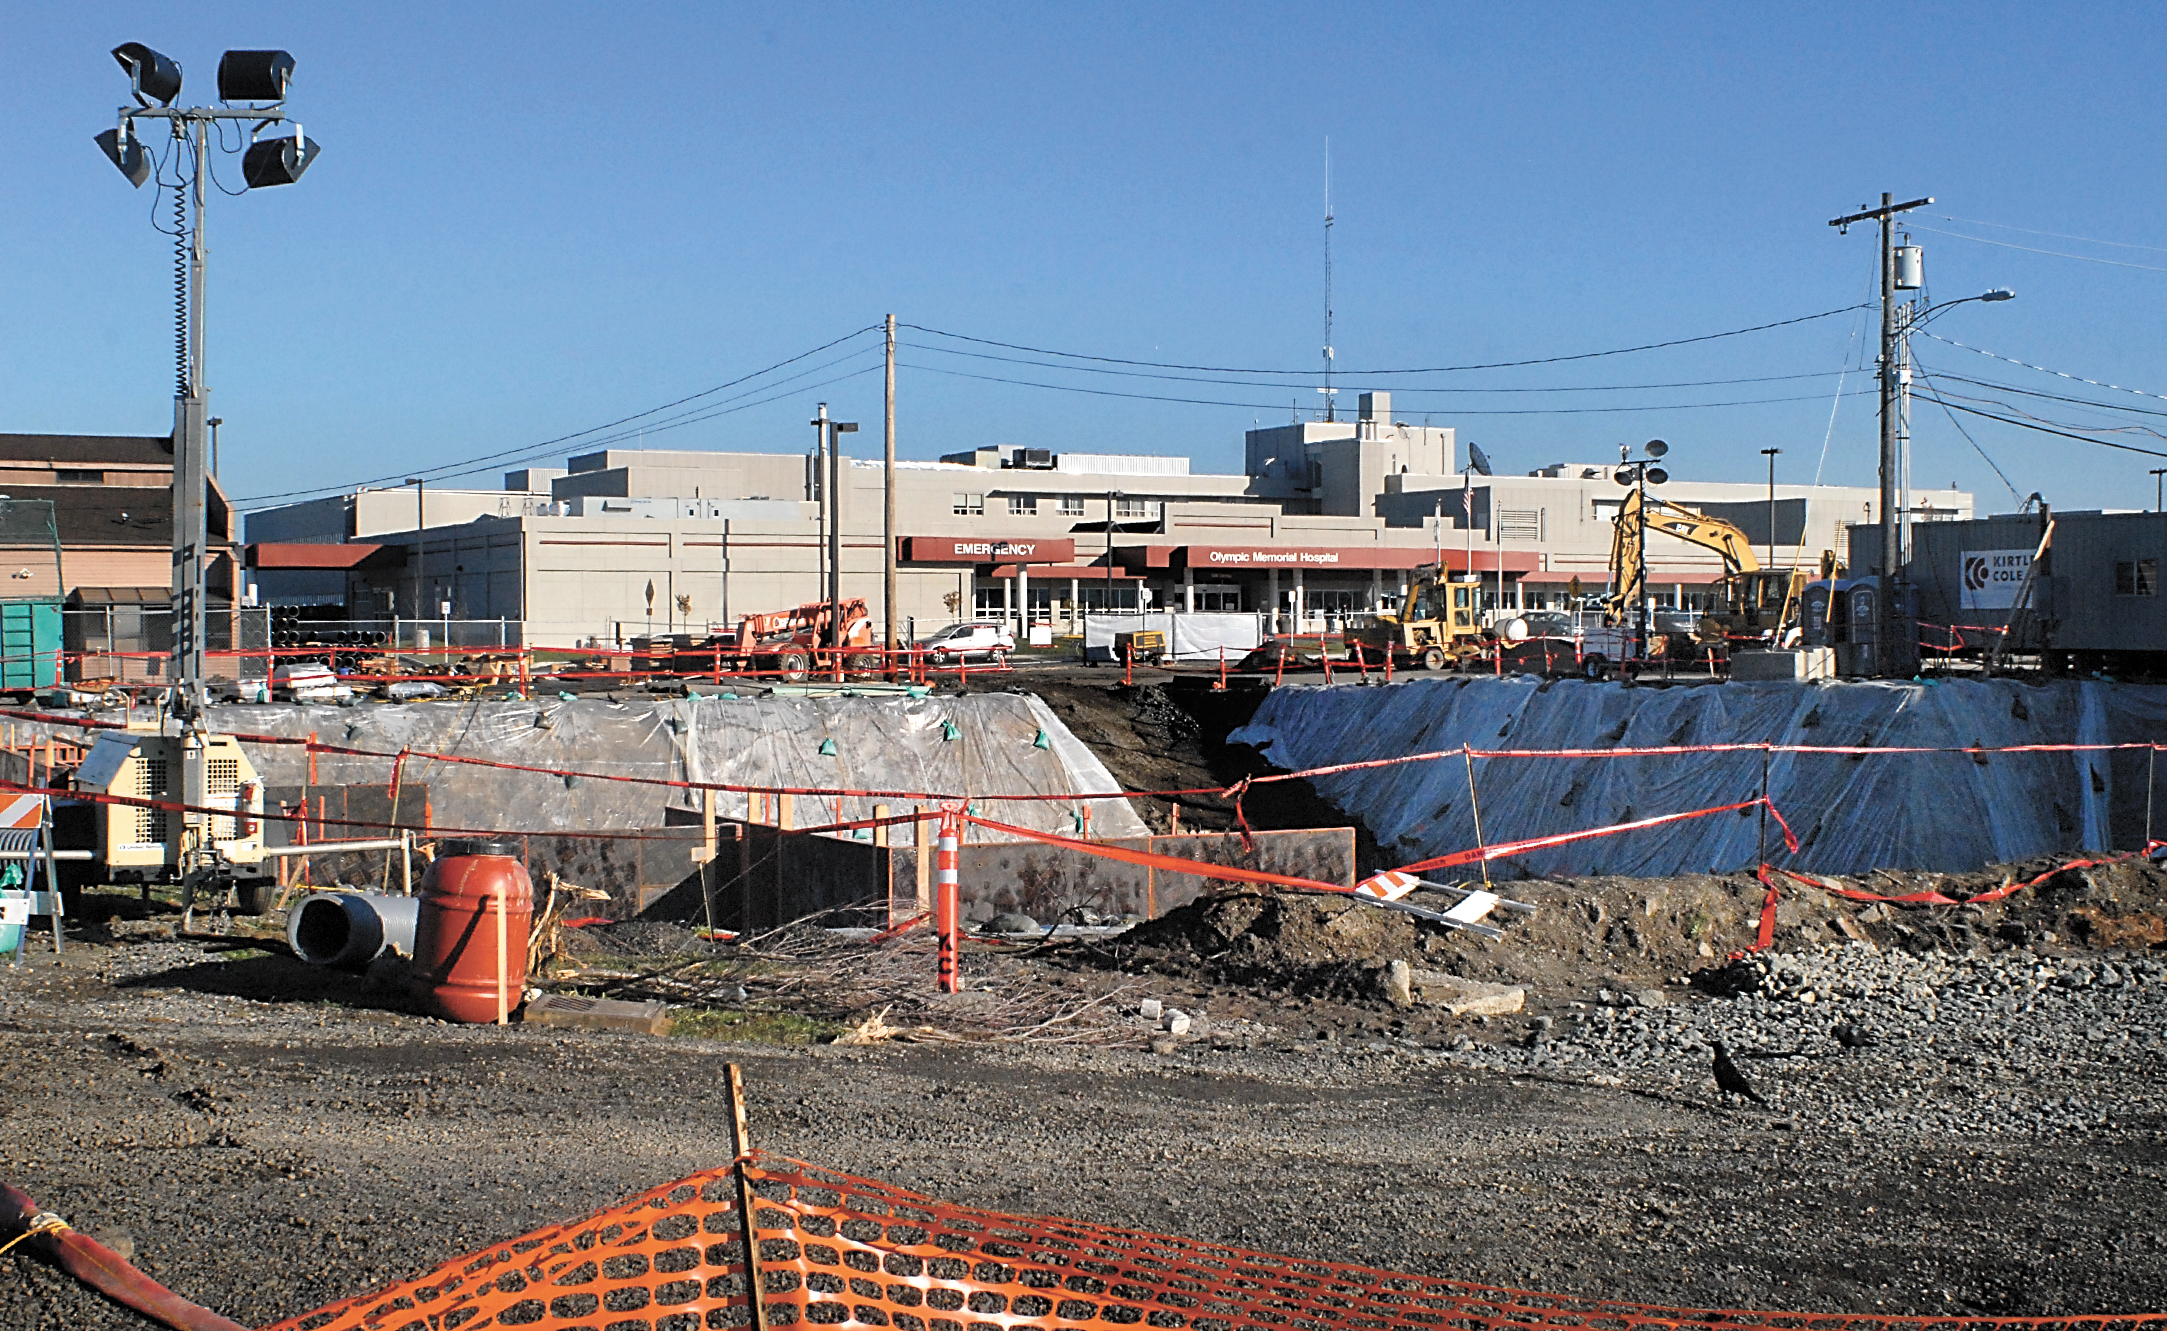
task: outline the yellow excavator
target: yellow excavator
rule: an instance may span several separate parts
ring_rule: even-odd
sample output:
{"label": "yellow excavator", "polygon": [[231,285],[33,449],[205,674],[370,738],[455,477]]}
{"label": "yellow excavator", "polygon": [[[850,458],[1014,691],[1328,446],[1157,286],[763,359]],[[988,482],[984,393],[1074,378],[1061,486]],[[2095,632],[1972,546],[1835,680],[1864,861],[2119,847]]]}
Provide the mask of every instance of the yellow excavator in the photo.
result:
{"label": "yellow excavator", "polygon": [[[1745,534],[1728,522],[1644,493],[1638,488],[1629,491],[1614,525],[1611,571],[1612,593],[1602,602],[1608,622],[1627,623],[1645,593],[1641,578],[1644,533],[1657,530],[1690,544],[1716,552],[1726,564],[1719,599],[1708,606],[1696,626],[1696,636],[1703,644],[1718,645],[1745,638],[1762,638],[1777,646],[1784,631],[1800,622],[1803,592],[1810,575],[1803,569],[1762,569]],[[1823,553],[1823,566],[1833,562],[1833,554]]]}

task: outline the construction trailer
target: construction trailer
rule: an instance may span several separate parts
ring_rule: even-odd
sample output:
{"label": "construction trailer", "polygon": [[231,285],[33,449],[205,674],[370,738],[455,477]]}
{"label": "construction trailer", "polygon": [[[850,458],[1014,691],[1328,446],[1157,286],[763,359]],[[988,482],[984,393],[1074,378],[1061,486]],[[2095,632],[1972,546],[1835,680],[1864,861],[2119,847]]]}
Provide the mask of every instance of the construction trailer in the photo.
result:
{"label": "construction trailer", "polygon": [[2056,673],[2167,674],[2167,603],[2158,580],[2167,563],[2167,514],[2153,512],[2060,511],[1999,515],[1982,519],[1915,524],[1911,529],[1912,556],[1905,569],[1915,595],[1922,640],[1934,645],[1948,639],[1960,654],[1984,656],[2006,635],[2006,651],[2036,655],[2043,669]]}

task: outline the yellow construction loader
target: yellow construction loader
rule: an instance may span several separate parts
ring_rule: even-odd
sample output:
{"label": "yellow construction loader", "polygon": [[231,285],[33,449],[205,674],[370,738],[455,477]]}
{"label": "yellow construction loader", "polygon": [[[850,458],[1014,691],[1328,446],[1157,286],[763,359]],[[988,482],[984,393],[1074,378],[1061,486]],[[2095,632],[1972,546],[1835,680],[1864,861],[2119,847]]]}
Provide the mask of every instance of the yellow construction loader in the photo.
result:
{"label": "yellow construction loader", "polygon": [[1397,613],[1377,613],[1374,624],[1348,627],[1343,635],[1351,650],[1357,642],[1370,662],[1381,665],[1384,653],[1390,652],[1396,665],[1441,671],[1482,653],[1484,636],[1479,620],[1479,584],[1473,581],[1456,582],[1444,580],[1440,566],[1427,565],[1419,567],[1406,601]]}
{"label": "yellow construction loader", "polygon": [[[1629,491],[1614,525],[1611,571],[1612,592],[1603,602],[1606,619],[1614,623],[1631,623],[1645,591],[1641,580],[1645,534],[1654,530],[1719,554],[1726,567],[1717,598],[1704,611],[1696,625],[1696,637],[1702,645],[1725,646],[1738,639],[1765,639],[1770,646],[1779,646],[1783,633],[1800,622],[1803,591],[1811,575],[1804,569],[1762,569],[1745,534],[1728,522],[1644,493],[1638,488]],[[1833,555],[1824,553],[1822,564],[1832,563]]]}

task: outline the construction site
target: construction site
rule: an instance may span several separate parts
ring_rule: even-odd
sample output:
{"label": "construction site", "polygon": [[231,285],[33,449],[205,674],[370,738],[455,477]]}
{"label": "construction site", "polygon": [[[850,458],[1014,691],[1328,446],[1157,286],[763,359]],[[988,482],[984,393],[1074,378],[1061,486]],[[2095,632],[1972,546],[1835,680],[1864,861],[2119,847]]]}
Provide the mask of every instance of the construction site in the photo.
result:
{"label": "construction site", "polygon": [[[568,129],[603,106],[583,65],[563,147],[507,157],[541,185],[570,157],[608,162],[626,233],[577,230],[591,183],[552,196],[548,262],[492,298],[468,270],[374,268],[350,228],[341,272],[292,269],[254,232],[240,281],[294,304],[235,324],[359,433],[230,434],[226,477],[204,372],[205,205],[298,183],[320,151],[290,109],[288,51],[226,50],[204,105],[174,58],[135,41],[111,49],[130,99],[94,138],[172,244],[175,386],[171,434],[0,434],[0,1326],[88,1331],[697,1331],[1117,1331],[2166,1330],[2167,1208],[2167,610],[2167,465],[2153,469],[2156,508],[2075,508],[2026,494],[1956,415],[2053,437],[2056,494],[2121,494],[2131,478],[2069,465],[2070,441],[2158,459],[2157,395],[1938,336],[1930,320],[2015,298],[2007,285],[1936,302],[1908,227],[1979,226],[1886,193],[1813,234],[1873,236],[1871,280],[1854,303],[1590,318],[1586,291],[1681,291],[1607,235],[1566,301],[1537,283],[1539,240],[1513,236],[1509,306],[1570,309],[1569,350],[1523,355],[1443,278],[1379,360],[1334,351],[1332,170],[1325,139],[1322,366],[1124,322],[1120,347],[1066,351],[1011,317],[1046,270],[1080,259],[1045,193],[1015,214],[981,207],[960,138],[1067,83],[1054,47],[997,54],[949,34],[918,62],[963,86],[982,65],[1029,68],[1035,86],[947,116],[916,174],[949,178],[921,226],[824,182],[822,220],[878,214],[929,257],[928,327],[893,315],[798,351],[847,301],[811,282],[862,248],[899,273],[921,257],[833,235],[815,260],[775,261],[737,194],[665,220],[655,158]],[[952,233],[1005,216],[1034,238],[971,324]],[[624,86],[697,62],[725,83],[762,73],[688,20],[645,42]],[[728,101],[699,88],[699,156],[748,198],[762,193]],[[540,212],[525,194],[429,237],[491,259]],[[1731,351],[1851,327],[1831,373]],[[822,88],[852,123],[893,124],[824,40]],[[2052,380],[2037,392],[1921,363],[1941,345]],[[1729,299],[1773,283],[1744,231],[1715,246]],[[337,226],[430,226],[433,207],[342,198]],[[607,308],[579,294],[578,266],[623,247],[653,291],[613,272]],[[1088,394],[1098,417],[1009,415],[1012,390]],[[1124,274],[1175,233],[1158,215],[1102,247]],[[1368,168],[1395,202],[1451,167],[1417,157]],[[1921,447],[1914,485],[1914,395],[1978,456]],[[757,345],[767,365],[694,391],[628,369],[708,376]],[[2007,225],[2006,251],[2130,244]],[[432,144],[512,144],[429,104]],[[1752,428],[1699,428],[1694,412],[1786,404]],[[1273,286],[1269,265],[1216,233],[1202,249],[1239,255],[1239,286]],[[353,330],[330,390],[309,326]],[[435,306],[373,325],[371,298],[410,289]],[[1838,408],[1876,398],[1871,444],[1842,439]],[[649,436],[774,404],[775,413],[651,446]],[[236,355],[236,405],[284,391]],[[119,315],[72,338],[124,363]],[[1212,410],[1189,435],[1118,413]],[[1630,444],[1594,441],[1603,413],[1643,413]],[[456,339],[471,305],[528,313]],[[1126,300],[1111,263],[1077,307]],[[762,326],[722,351],[697,340],[736,319]],[[766,269],[792,270],[787,302],[760,304]],[[1468,181],[1488,209],[1534,187]],[[1480,211],[1433,199],[1422,226]],[[1124,78],[1153,46],[1122,33]]]}
{"label": "construction site", "polygon": [[[1277,660],[1254,672],[1017,664],[909,685],[735,683],[720,696],[631,676],[551,697],[207,706],[204,728],[243,759],[193,801],[157,758],[157,718],[12,711],[16,790],[71,788],[22,851],[65,892],[65,916],[15,926],[0,1001],[14,1125],[4,1177],[39,1180],[22,1246],[96,1241],[157,1283],[234,1320],[173,1325],[435,1326],[411,1286],[444,1259],[615,1204],[679,1176],[726,1198],[731,1064],[742,1070],[757,1196],[816,1197],[851,1175],[922,1196],[863,1203],[888,1216],[948,1202],[1181,1238],[1192,1261],[1237,1251],[1393,1270],[1502,1321],[1563,1315],[1751,1324],[1755,1309],[1933,1321],[2093,1316],[2154,1303],[2167,1281],[2158,1210],[2167,879],[2152,855],[2154,752],[2167,700],[2153,685],[1954,673],[1908,682],[1591,681],[1496,672],[1343,679]],[[750,1326],[741,1267],[681,1312],[600,1320],[593,1301],[482,1300],[460,1325]],[[59,1256],[0,1291],[11,1325],[136,1326],[139,1314],[71,1278]],[[911,1315],[818,1303],[821,1275],[786,1279],[780,1239],[761,1239],[768,1319]],[[466,904],[463,968],[415,919],[454,920],[453,867],[500,864],[523,889]],[[188,878],[125,857],[196,818],[224,870]],[[1161,1322],[1182,1305],[1177,1284],[1125,1296]],[[964,1229],[1054,1223],[935,1210]],[[1731,1094],[1709,1070],[1719,1044],[1751,1094]],[[629,1280],[608,1293],[629,1314],[658,1292]]]}

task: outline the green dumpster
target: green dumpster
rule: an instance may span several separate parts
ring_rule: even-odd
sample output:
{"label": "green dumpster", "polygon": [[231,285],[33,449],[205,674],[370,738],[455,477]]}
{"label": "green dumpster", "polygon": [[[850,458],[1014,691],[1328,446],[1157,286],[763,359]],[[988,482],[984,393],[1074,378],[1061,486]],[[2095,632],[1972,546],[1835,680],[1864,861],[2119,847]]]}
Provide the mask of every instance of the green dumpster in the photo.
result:
{"label": "green dumpster", "polygon": [[30,691],[51,688],[59,681],[59,658],[62,647],[62,617],[60,600],[53,598],[0,599],[0,691]]}

